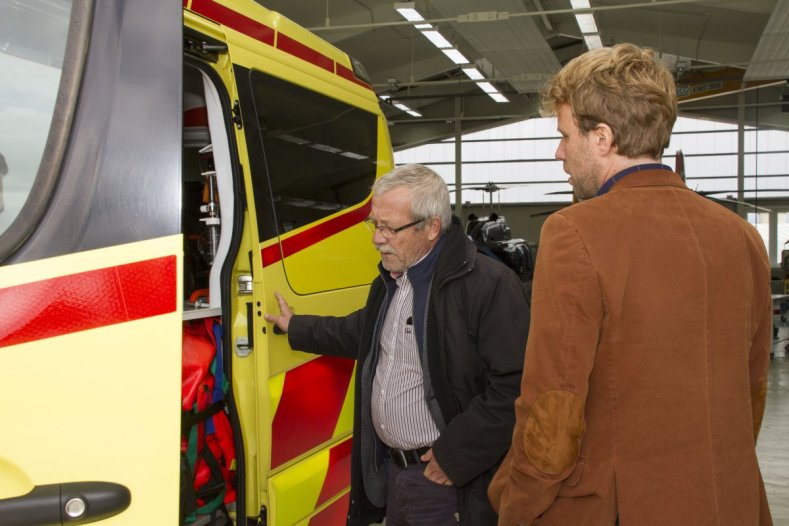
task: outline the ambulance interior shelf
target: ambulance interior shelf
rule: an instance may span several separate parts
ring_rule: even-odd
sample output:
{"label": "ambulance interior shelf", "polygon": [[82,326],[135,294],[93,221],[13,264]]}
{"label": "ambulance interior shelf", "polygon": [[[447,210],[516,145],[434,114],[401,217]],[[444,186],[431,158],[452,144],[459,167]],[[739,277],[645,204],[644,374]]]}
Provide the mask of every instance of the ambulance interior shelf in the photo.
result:
{"label": "ambulance interior shelf", "polygon": [[211,300],[210,277],[215,263],[221,231],[220,209],[216,181],[216,172],[214,164],[212,143],[197,150],[200,180],[190,182],[185,175],[184,190],[184,212],[190,216],[184,218],[185,252],[185,284],[184,319],[192,319],[214,315],[207,312],[221,310],[217,305],[212,308]]}
{"label": "ambulance interior shelf", "polygon": [[220,275],[230,247],[230,236],[227,229],[233,224],[234,207],[231,159],[226,124],[229,116],[225,115],[217,88],[206,74],[196,68],[184,65],[184,136],[182,188],[182,229],[184,240],[184,272],[183,295],[184,314],[197,311],[189,316],[203,317],[212,315],[207,311],[221,308]]}
{"label": "ambulance interior shelf", "polygon": [[189,310],[184,309],[183,316],[184,321],[192,320],[209,317],[216,317],[221,316],[221,307],[206,307],[204,308],[197,308]]}

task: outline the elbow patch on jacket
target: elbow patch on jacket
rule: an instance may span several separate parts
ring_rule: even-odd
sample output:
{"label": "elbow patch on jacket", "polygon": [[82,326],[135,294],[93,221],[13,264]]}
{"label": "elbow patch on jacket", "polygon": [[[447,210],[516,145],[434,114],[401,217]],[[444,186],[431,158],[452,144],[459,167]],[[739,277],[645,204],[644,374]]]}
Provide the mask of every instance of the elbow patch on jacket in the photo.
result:
{"label": "elbow patch on jacket", "polygon": [[754,441],[758,438],[759,433],[765,408],[767,389],[767,381],[766,379],[751,387],[751,399],[753,423]]}
{"label": "elbow patch on jacket", "polygon": [[584,401],[572,392],[559,390],[544,392],[531,407],[525,423],[523,437],[525,453],[535,467],[545,473],[555,475],[569,468],[576,460],[579,454],[580,440],[586,430],[583,417],[584,409]]}

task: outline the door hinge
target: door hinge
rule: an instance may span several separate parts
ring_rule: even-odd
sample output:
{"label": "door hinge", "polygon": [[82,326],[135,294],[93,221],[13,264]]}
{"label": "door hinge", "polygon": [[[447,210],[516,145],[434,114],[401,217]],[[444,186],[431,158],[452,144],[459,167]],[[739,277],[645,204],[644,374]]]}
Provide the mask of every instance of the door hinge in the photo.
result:
{"label": "door hinge", "polygon": [[242,128],[242,119],[241,117],[239,101],[235,100],[233,105],[232,112],[232,120],[235,124],[238,130]]}
{"label": "door hinge", "polygon": [[253,279],[251,274],[242,274],[237,276],[237,295],[251,295],[253,292]]}
{"label": "door hinge", "polygon": [[260,514],[258,519],[261,526],[266,526],[267,524],[267,511],[265,506],[261,506]]}

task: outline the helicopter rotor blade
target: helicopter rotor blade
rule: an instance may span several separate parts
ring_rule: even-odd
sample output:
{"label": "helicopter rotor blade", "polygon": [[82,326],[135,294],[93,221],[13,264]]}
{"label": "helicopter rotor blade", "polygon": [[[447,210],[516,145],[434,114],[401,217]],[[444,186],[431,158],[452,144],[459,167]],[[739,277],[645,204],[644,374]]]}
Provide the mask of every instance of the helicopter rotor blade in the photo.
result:
{"label": "helicopter rotor blade", "polygon": [[[488,192],[498,192],[498,191],[514,187],[525,186],[529,186],[531,183],[507,182],[492,182],[484,183],[476,182],[472,183],[468,182],[460,185],[463,190],[482,190]],[[447,186],[452,187],[458,186],[455,183],[447,183]]]}
{"label": "helicopter rotor blade", "polygon": [[[695,190],[695,192],[703,196],[707,196],[719,194],[736,194],[739,190]],[[761,188],[757,189],[745,189],[744,192],[747,193],[775,192],[789,192],[789,189],[785,188],[776,188],[764,189]]]}
{"label": "helicopter rotor blade", "polygon": [[562,207],[560,208],[556,208],[554,209],[537,212],[530,214],[530,217],[539,217],[548,216],[563,209],[566,207]]}
{"label": "helicopter rotor blade", "polygon": [[731,203],[737,205],[741,205],[761,212],[765,212],[769,213],[773,211],[773,209],[761,206],[756,205],[743,201],[739,201],[735,199],[719,198],[715,197],[705,196],[706,198],[716,202],[722,203]]}

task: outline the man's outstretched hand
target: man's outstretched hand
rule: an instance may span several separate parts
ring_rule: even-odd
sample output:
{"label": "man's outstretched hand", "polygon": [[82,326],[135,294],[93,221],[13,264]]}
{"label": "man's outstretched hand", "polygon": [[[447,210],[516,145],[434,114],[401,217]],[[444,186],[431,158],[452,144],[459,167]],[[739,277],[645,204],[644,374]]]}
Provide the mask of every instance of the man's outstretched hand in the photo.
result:
{"label": "man's outstretched hand", "polygon": [[275,296],[279,305],[280,315],[269,314],[265,314],[265,319],[270,322],[274,323],[282,332],[287,333],[290,320],[293,316],[293,312],[291,308],[279,292],[275,291]]}

